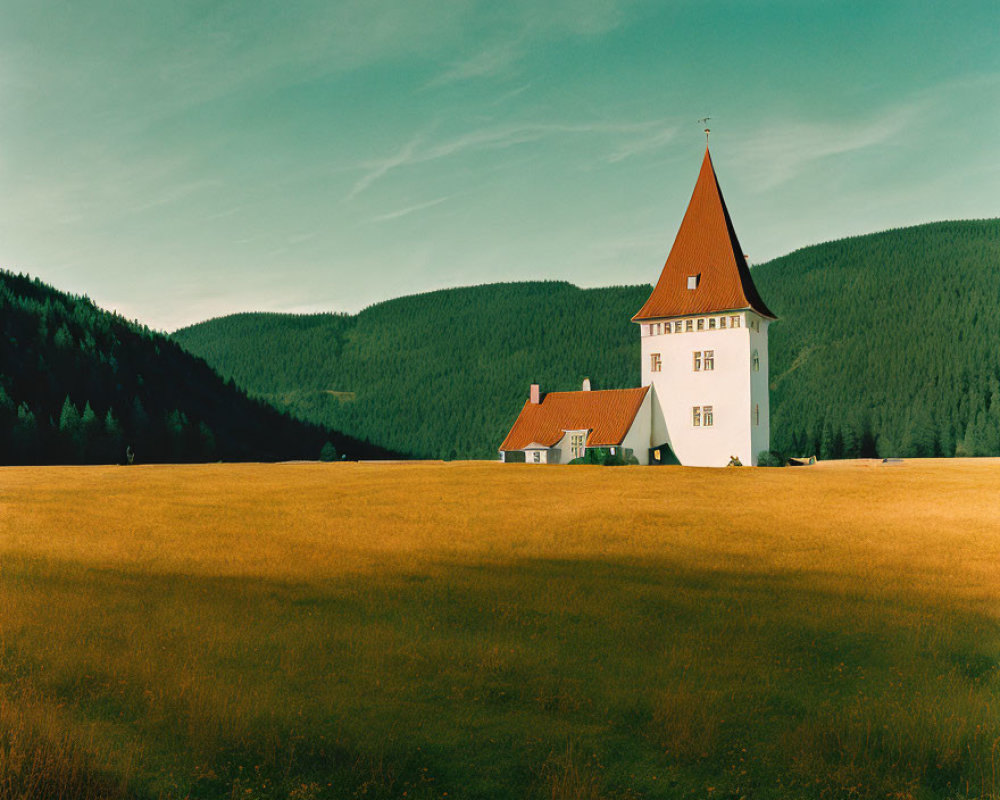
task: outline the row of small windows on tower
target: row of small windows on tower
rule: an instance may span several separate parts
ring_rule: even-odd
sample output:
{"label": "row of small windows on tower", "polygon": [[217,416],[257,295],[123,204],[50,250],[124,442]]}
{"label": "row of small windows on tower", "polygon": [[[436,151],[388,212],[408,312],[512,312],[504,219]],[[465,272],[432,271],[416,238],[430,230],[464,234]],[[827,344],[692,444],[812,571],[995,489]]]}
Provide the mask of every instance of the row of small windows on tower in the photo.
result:
{"label": "row of small windows on tower", "polygon": [[[709,427],[714,426],[714,408],[710,405],[704,406],[696,406],[692,407],[692,427]],[[753,413],[753,426],[759,426],[759,404],[754,404]]]}
{"label": "row of small windows on tower", "polygon": [[[687,332],[733,328],[739,328],[741,324],[741,315],[730,315],[729,316],[707,317],[670,321],[659,323],[650,323],[642,326],[643,334],[648,336],[655,335]],[[757,321],[751,321],[751,327]]]}
{"label": "row of small windows on tower", "polygon": [[[715,360],[714,355],[714,350],[693,351],[693,371],[714,371]],[[661,372],[662,368],[662,359],[660,353],[650,353],[651,362],[650,366],[651,372]],[[759,355],[757,350],[753,350],[751,358],[751,369],[756,372],[759,371],[760,365]]]}

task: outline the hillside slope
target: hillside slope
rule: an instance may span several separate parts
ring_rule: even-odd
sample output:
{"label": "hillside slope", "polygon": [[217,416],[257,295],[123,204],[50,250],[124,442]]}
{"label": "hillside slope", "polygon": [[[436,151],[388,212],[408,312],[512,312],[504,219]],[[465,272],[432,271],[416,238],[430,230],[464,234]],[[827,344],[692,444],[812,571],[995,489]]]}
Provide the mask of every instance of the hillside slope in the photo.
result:
{"label": "hillside slope", "polygon": [[241,314],[205,322],[172,334],[175,340],[253,393],[299,415],[366,438],[390,448],[421,457],[495,457],[498,444],[526,398],[531,381],[540,382],[546,390],[579,388],[583,377],[592,377],[596,389],[634,385],[639,381],[639,342],[628,316],[648,295],[649,286],[582,290],[565,282],[500,284],[440,291],[391,300],[365,309],[356,316],[322,315]]}
{"label": "hillside slope", "polygon": [[834,457],[862,455],[1000,455],[1000,219],[936,223],[856,237],[806,248],[757,267],[754,274],[758,287],[782,319],[773,326],[769,343],[772,396],[772,438],[776,449]]}
{"label": "hillside slope", "polygon": [[[491,457],[522,404],[530,382],[539,381],[545,390],[572,390],[588,375],[598,389],[639,385],[639,337],[630,317],[646,299],[650,286],[581,290],[569,284],[552,282],[491,285],[435,292],[380,303],[354,315],[243,314],[212,320],[175,332],[175,340],[251,392],[297,414],[420,457]],[[780,319],[771,327],[772,443],[775,450],[826,456],[1000,454],[1000,310],[1000,220],[936,223],[811,246],[754,268],[753,275],[764,298]]]}
{"label": "hillside slope", "polygon": [[49,463],[104,463],[121,461],[129,444],[139,462],[230,460],[316,459],[327,440],[347,457],[377,457],[386,451],[317,425],[294,420],[225,381],[202,360],[187,353],[172,340],[96,307],[89,299],[64,294],[36,280],[0,271],[0,464]]}

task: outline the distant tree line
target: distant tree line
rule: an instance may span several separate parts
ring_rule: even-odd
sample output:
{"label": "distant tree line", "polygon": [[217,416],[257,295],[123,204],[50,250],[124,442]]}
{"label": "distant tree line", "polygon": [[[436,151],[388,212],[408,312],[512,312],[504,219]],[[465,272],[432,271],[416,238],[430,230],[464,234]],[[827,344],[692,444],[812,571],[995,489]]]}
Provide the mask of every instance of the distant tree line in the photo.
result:
{"label": "distant tree line", "polygon": [[[583,290],[563,282],[499,284],[434,292],[379,303],[355,315],[242,314],[209,321],[174,333],[174,339],[254,395],[296,415],[417,457],[490,459],[524,403],[530,382],[539,382],[544,390],[578,389],[583,376],[592,378],[596,389],[637,386],[640,378],[638,329],[629,319],[648,297],[649,285]],[[772,449],[784,454],[817,454],[825,458],[860,456],[1000,455],[1000,220],[938,223],[848,239],[803,249],[752,269],[763,297],[780,318],[771,328]]]}
{"label": "distant tree line", "polygon": [[870,456],[979,456],[1000,454],[1000,220],[937,223],[847,239],[803,249],[755,268],[753,274],[762,293],[780,316],[769,334],[772,397],[771,429],[774,448],[787,453],[816,454],[823,458]]}
{"label": "distant tree line", "polygon": [[579,389],[584,377],[591,377],[596,389],[639,385],[639,349],[638,328],[628,319],[647,297],[650,286],[583,290],[564,282],[541,282],[496,285],[447,290],[406,297],[373,306],[356,315],[320,315],[242,314],[214,320],[176,332],[173,338],[255,395],[301,417],[342,430],[412,456],[439,458],[495,458],[498,446],[525,401],[531,382],[539,382],[545,391]]}
{"label": "distant tree line", "polygon": [[163,335],[96,307],[88,298],[69,296],[26,276],[0,271],[0,464],[123,463],[129,447],[138,461],[152,462],[230,460],[317,459],[325,441],[351,457],[377,457],[386,453],[381,448],[288,416],[260,400],[248,398],[232,381],[224,381],[214,370]]}

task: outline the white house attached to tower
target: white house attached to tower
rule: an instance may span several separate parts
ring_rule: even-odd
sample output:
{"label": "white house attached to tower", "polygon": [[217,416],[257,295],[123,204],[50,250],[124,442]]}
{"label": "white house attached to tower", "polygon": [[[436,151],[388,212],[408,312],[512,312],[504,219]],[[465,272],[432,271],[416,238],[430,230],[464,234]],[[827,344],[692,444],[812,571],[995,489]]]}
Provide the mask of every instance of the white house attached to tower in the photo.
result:
{"label": "white house attached to tower", "polygon": [[759,454],[769,449],[768,326],[776,318],[758,294],[726,207],[707,147],[701,170],[681,225],[659,278],[649,298],[633,319],[640,329],[642,390],[648,390],[649,402],[643,402],[628,389],[599,392],[557,392],[548,404],[536,386],[500,448],[502,460],[525,460],[536,463],[565,463],[593,448],[622,447],[636,463],[679,463],[690,466],[726,466],[734,456],[744,464],[756,464]]}

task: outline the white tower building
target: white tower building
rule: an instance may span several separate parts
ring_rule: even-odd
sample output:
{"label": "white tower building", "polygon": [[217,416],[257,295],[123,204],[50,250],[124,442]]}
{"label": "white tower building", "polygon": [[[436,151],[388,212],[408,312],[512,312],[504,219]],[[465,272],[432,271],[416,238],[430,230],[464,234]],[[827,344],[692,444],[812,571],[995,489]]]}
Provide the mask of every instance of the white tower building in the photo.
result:
{"label": "white tower building", "polygon": [[703,164],[687,210],[656,287],[633,320],[641,325],[642,386],[652,386],[651,460],[674,461],[689,466],[725,466],[733,455],[744,464],[756,464],[760,452],[770,449],[767,327],[775,318],[758,294],[726,208],[707,147]]}

